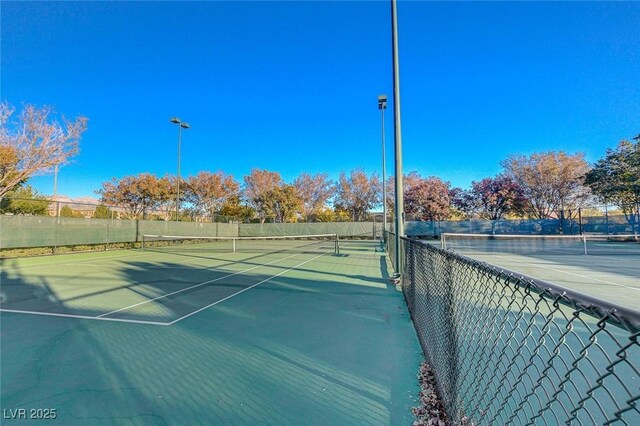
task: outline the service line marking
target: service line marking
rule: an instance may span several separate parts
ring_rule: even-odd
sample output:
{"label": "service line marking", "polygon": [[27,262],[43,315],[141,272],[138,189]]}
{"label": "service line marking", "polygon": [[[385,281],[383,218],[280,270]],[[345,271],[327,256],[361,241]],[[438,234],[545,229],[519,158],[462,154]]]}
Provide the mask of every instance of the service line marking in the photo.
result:
{"label": "service line marking", "polygon": [[508,260],[526,264],[533,267],[545,269],[560,273],[574,276],[589,280],[596,281],[603,283],[621,287],[633,290],[640,291],[640,288],[636,287],[632,287],[610,281],[600,279],[580,274],[570,272],[542,265],[529,262],[506,256],[494,255],[496,257],[506,259]]}
{"label": "service line marking", "polygon": [[30,311],[23,310],[9,309],[0,308],[0,312],[5,312],[25,314],[46,316],[63,317],[81,319],[99,320],[106,321],[129,323],[143,324],[150,325],[155,325],[168,326],[172,323],[150,321],[142,320],[125,319],[117,318],[101,318],[92,316],[71,314],[55,313],[48,312]]}
{"label": "service line marking", "polygon": [[100,318],[105,317],[109,315],[145,304],[176,294],[195,288],[211,283],[215,282],[237,275],[259,268],[265,266],[294,257],[299,256],[301,253],[296,254],[279,259],[263,264],[258,265],[244,270],[213,279],[209,280],[172,292],[128,306],[98,315],[96,318]]}
{"label": "service line marking", "polygon": [[129,323],[159,326],[169,326],[174,324],[193,315],[238,295],[259,285],[269,281],[288,272],[325,255],[321,254],[298,264],[248,287],[190,313],[176,319],[170,322],[165,322],[105,317],[107,315],[157,300],[184,291],[213,282],[217,281],[258,268],[301,255],[303,253],[298,253],[293,255],[264,264],[259,265],[231,274],[201,283],[139,303],[96,316],[34,311],[0,308],[0,312],[17,313],[22,314],[69,318]]}
{"label": "service line marking", "polygon": [[288,269],[270,277],[250,286],[243,289],[224,298],[210,304],[190,313],[183,316],[169,323],[170,326],[180,321],[211,307],[229,299],[236,296],[257,286],[273,279],[290,271],[314,260],[324,255],[325,254],[321,254],[311,259],[309,259],[294,266]]}

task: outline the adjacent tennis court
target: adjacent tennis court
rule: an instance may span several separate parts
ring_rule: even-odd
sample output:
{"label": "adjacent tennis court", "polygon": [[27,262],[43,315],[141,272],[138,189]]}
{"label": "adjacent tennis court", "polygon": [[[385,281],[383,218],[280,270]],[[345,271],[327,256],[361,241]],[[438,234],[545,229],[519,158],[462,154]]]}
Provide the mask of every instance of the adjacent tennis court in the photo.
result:
{"label": "adjacent tennis court", "polygon": [[441,241],[436,243],[447,248],[479,260],[549,282],[636,310],[640,309],[640,238],[633,235],[573,235],[569,236],[458,234],[443,234]]}
{"label": "adjacent tennis court", "polygon": [[422,356],[401,292],[387,282],[391,267],[375,241],[344,241],[318,236],[299,240],[255,239],[251,241],[147,237],[144,251],[139,249],[2,260],[2,405],[5,410],[55,410],[59,424],[125,422],[141,424],[410,424],[418,390],[414,374]]}
{"label": "adjacent tennis court", "polygon": [[[400,253],[403,291],[426,358],[431,365],[446,412],[452,416],[452,424],[511,424],[639,424],[638,395],[640,347],[637,340],[640,321],[639,311],[606,301],[548,280],[543,281],[523,274],[522,268],[509,270],[501,266],[497,267],[476,259],[497,260],[495,248],[509,246],[485,234],[485,242],[466,240],[459,245],[476,248],[465,255],[414,239],[402,237],[398,246],[392,237],[389,246],[391,253]],[[528,239],[529,253],[535,252],[536,246]],[[634,255],[630,255],[628,261],[633,264]],[[488,247],[495,249],[490,255]]]}

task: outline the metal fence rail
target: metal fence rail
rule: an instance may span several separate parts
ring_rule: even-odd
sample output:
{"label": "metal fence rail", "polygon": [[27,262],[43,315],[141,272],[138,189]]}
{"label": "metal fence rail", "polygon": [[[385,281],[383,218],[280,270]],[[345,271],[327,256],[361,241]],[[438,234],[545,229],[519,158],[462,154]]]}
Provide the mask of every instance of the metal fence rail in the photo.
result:
{"label": "metal fence rail", "polygon": [[525,424],[529,425],[586,424],[640,424],[640,313],[544,282],[491,266],[420,241],[403,238],[401,245],[402,288],[424,353],[435,373],[439,392],[453,424]]}

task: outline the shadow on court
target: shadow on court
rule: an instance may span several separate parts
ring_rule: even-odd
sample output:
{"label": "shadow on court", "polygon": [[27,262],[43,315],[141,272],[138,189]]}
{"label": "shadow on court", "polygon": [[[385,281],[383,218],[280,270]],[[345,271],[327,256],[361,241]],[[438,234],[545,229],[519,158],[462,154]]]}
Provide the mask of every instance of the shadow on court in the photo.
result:
{"label": "shadow on court", "polygon": [[[401,294],[388,284],[387,259],[360,245],[357,251],[346,251],[342,257],[327,255],[294,268],[309,257],[288,260],[176,293],[175,297],[163,295],[233,273],[233,269],[209,267],[168,261],[127,261],[108,268],[95,263],[88,267],[22,268],[19,262],[2,261],[2,308],[96,317],[109,311],[156,298],[135,308],[128,318],[167,322],[184,316],[264,279],[269,281],[167,326],[2,312],[2,408],[56,408],[58,424],[66,424],[338,424],[411,424],[411,408],[418,393],[415,372],[422,355]],[[124,310],[108,317],[125,318]],[[3,424],[12,424],[11,419],[3,419]]]}

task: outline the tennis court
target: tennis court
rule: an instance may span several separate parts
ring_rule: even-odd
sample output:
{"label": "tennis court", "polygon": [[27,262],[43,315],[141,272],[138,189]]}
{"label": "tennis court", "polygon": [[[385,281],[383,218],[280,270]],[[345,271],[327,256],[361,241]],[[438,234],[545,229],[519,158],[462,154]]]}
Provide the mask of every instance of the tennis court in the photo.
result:
{"label": "tennis court", "polygon": [[402,294],[387,282],[391,267],[375,241],[340,241],[338,253],[334,239],[310,238],[273,245],[275,241],[238,241],[229,251],[229,240],[153,244],[137,249],[2,260],[1,326],[2,330],[2,388],[3,424],[26,423],[15,415],[23,408],[28,422],[32,410],[55,410],[57,423],[64,424],[299,424],[411,424],[413,417],[410,410],[418,394],[415,372],[422,356]]}
{"label": "tennis court", "polygon": [[[391,237],[390,252],[400,254],[403,290],[426,358],[432,367],[443,403],[454,424],[616,424],[635,425],[640,423],[640,411],[637,406],[640,375],[639,311],[570,288],[566,285],[525,275],[522,267],[509,270],[502,265],[497,267],[478,259],[482,257],[488,262],[499,263],[495,249],[501,247],[503,254],[510,243],[485,235],[483,242],[470,237],[458,243],[458,248],[466,246],[466,255],[459,255],[450,243],[445,251],[433,243],[402,237],[398,246]],[[513,241],[511,253],[503,257],[513,261],[515,251],[521,260],[533,264],[544,255],[561,256],[561,248],[556,240],[543,250],[529,240],[526,244],[529,255],[524,257],[522,243]],[[627,259],[633,270],[636,255],[628,254]],[[581,255],[586,258],[605,255],[601,253]],[[594,267],[584,262],[585,269]]]}
{"label": "tennis court", "polygon": [[633,309],[640,310],[640,241],[633,236],[542,236],[467,234],[444,234],[445,247],[478,260],[558,285]]}

